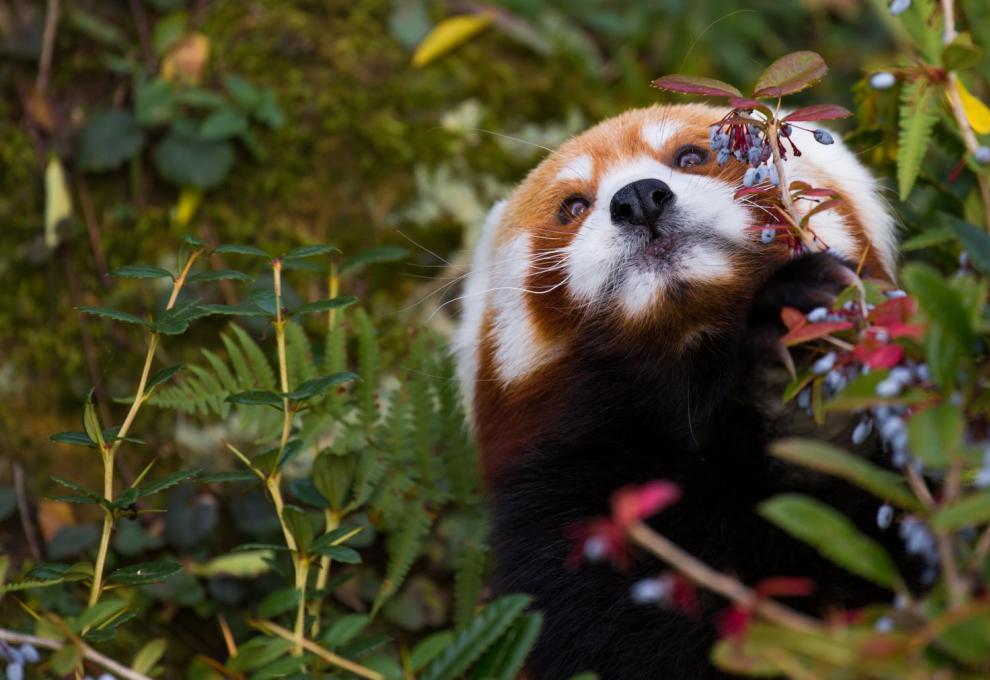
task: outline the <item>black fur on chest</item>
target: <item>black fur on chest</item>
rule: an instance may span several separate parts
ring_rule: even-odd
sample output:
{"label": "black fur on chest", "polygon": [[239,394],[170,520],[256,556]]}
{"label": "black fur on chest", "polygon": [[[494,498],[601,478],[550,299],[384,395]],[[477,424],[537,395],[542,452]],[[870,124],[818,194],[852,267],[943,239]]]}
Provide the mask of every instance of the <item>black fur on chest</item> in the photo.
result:
{"label": "black fur on chest", "polygon": [[847,609],[890,598],[890,594],[841,570],[760,518],[754,510],[760,501],[787,490],[814,495],[844,512],[865,532],[898,553],[896,531],[880,531],[874,523],[879,502],[848,484],[797,470],[770,457],[765,450],[776,433],[758,404],[767,396],[753,393],[767,364],[765,343],[753,341],[760,331],[742,323],[737,331],[700,342],[692,351],[666,357],[661,350],[616,348],[598,332],[586,337],[570,378],[558,388],[569,406],[553,437],[535,443],[499,477],[491,492],[497,591],[531,593],[545,618],[543,633],[527,667],[535,680],[564,680],[581,671],[596,671],[602,680],[725,678],[707,660],[716,637],[712,617],[727,604],[711,594],[702,595],[702,616],[697,619],[653,605],[636,605],[629,595],[635,582],[668,569],[658,560],[639,553],[632,568],[624,573],[606,563],[569,567],[564,563],[572,548],[567,531],[574,523],[608,514],[610,494],[624,485],[665,478],[681,485],[682,499],[649,521],[655,529],[704,562],[749,584],[774,576],[808,576],[817,582],[816,595],[789,603],[811,613],[821,613],[826,604]]}

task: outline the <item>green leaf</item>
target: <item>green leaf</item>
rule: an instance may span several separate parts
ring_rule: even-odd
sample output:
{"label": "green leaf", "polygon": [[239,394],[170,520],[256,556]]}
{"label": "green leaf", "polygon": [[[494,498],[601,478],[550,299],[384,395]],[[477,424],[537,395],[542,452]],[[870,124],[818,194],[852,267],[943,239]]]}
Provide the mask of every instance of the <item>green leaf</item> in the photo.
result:
{"label": "green leaf", "polygon": [[367,265],[400,261],[410,256],[409,251],[405,248],[397,246],[380,246],[375,248],[367,249],[344,261],[340,268],[341,273],[357,270]]}
{"label": "green leaf", "polygon": [[890,557],[881,546],[871,539],[863,535],[849,519],[821,501],[798,494],[781,494],[761,503],[759,507],[759,514],[796,538],[812,546],[824,556],[853,573],[884,587],[893,588],[900,583],[900,578]]}
{"label": "green leaf", "polygon": [[288,552],[288,548],[284,545],[259,543],[247,543],[235,547],[231,552],[255,551],[259,551],[263,550],[274,551]]}
{"label": "green leaf", "polygon": [[353,373],[345,371],[331,375],[313,379],[304,382],[298,386],[299,387],[288,394],[288,399],[295,401],[299,401],[311,398],[323,394],[337,385],[356,380],[358,376]]}
{"label": "green leaf", "polygon": [[775,98],[795,93],[807,88],[822,79],[828,73],[828,67],[820,55],[811,51],[798,51],[786,55],[776,60],[760,75],[756,84],[753,96],[757,98]]}
{"label": "green leaf", "polygon": [[944,469],[952,458],[959,450],[963,442],[964,420],[959,408],[950,404],[942,404],[913,413],[907,424],[911,452],[926,465],[936,469]]}
{"label": "green leaf", "polygon": [[79,166],[83,171],[104,172],[118,168],[139,153],[145,141],[144,135],[133,115],[128,112],[118,111],[109,111],[89,116],[79,136],[76,151],[76,159]]}
{"label": "green leaf", "polygon": [[285,116],[278,104],[275,94],[272,90],[266,88],[261,91],[259,100],[251,112],[254,118],[271,129],[276,130],[281,128],[285,123]]}
{"label": "green leaf", "polygon": [[459,677],[493,644],[498,640],[521,615],[531,600],[527,595],[508,595],[488,604],[472,622],[455,633],[453,640],[427,668],[421,676],[419,680],[454,680]]}
{"label": "green leaf", "polygon": [[384,579],[372,607],[373,617],[390,597],[399,590],[416,558],[421,552],[424,540],[428,533],[432,524],[432,519],[421,506],[408,511],[402,525],[394,536],[389,552],[389,558]]}
{"label": "green leaf", "polygon": [[769,450],[773,455],[786,461],[842,478],[868,491],[878,497],[908,510],[920,510],[920,504],[906,485],[901,475],[881,468],[860,457],[823,441],[793,438],[781,440],[773,443]]}
{"label": "green leaf", "polygon": [[949,531],[969,526],[978,526],[990,522],[990,491],[985,491],[965,497],[939,509],[932,517],[931,522],[932,528],[938,531]]}
{"label": "green leaf", "polygon": [[247,405],[264,405],[271,406],[280,410],[283,410],[283,398],[280,393],[269,391],[261,391],[253,390],[232,394],[226,397],[225,401],[232,403]]}
{"label": "green leaf", "polygon": [[303,554],[308,553],[315,537],[315,528],[309,514],[304,510],[296,506],[287,505],[283,508],[282,515],[283,521],[289,532],[296,541],[297,551]]}
{"label": "green leaf", "polygon": [[290,611],[295,610],[298,605],[300,597],[300,591],[292,587],[284,587],[276,590],[265,596],[258,607],[258,615],[264,618],[271,618]]}
{"label": "green leaf", "polygon": [[242,482],[254,482],[258,481],[257,475],[249,471],[237,471],[229,471],[202,475],[196,479],[199,484],[223,483]]}
{"label": "green leaf", "polygon": [[133,505],[139,497],[139,493],[137,489],[133,488],[129,488],[115,498],[111,504],[110,502],[110,507],[114,509],[127,508]]}
{"label": "green leaf", "polygon": [[339,617],[320,637],[321,641],[327,646],[333,648],[348,643],[364,630],[369,624],[371,619],[368,615],[360,614],[349,614]]}
{"label": "green leaf", "polygon": [[200,137],[205,140],[223,140],[243,134],[249,129],[248,117],[243,113],[232,109],[224,108],[213,112],[204,120],[200,128]]}
{"label": "green leaf", "polygon": [[236,270],[224,269],[213,270],[198,272],[189,276],[186,280],[190,283],[196,283],[217,281],[222,280],[253,281],[253,278],[247,274]]}
{"label": "green leaf", "polygon": [[313,482],[320,494],[329,502],[331,507],[337,511],[341,510],[347,502],[355,471],[355,462],[353,457],[349,455],[338,455],[328,451],[320,454],[314,461],[311,474]]}
{"label": "green leaf", "polygon": [[543,622],[543,615],[537,612],[523,614],[513,625],[482,658],[472,672],[474,678],[489,680],[514,680],[518,677],[527,656],[537,641]]}
{"label": "green leaf", "polygon": [[174,275],[169,271],[163,268],[140,264],[136,265],[126,265],[115,269],[110,272],[111,276],[118,277],[148,279],[167,278],[174,279]]}
{"label": "green leaf", "polygon": [[83,446],[91,448],[97,448],[97,444],[84,432],[72,431],[53,434],[49,437],[51,441],[70,445]]}
{"label": "green leaf", "polygon": [[167,643],[165,639],[161,638],[156,638],[146,643],[135,655],[131,664],[131,670],[137,673],[146,675],[150,674],[167,649]]}
{"label": "green leaf", "polygon": [[334,298],[315,301],[301,305],[290,312],[292,315],[296,316],[342,308],[352,305],[357,302],[357,298],[350,296],[340,296]]}
{"label": "green leaf", "polygon": [[109,582],[130,586],[150,584],[162,581],[182,571],[182,564],[169,560],[161,561],[149,562],[132,565],[115,570],[108,577]]}
{"label": "green leaf", "polygon": [[149,322],[134,315],[121,311],[108,308],[98,307],[85,306],[77,308],[80,312],[92,315],[108,318],[119,321],[146,326],[150,326]]}
{"label": "green leaf", "polygon": [[246,671],[263,667],[287,653],[292,646],[291,641],[276,638],[259,636],[251,639],[239,646],[237,656],[229,659],[226,665],[230,671]]}
{"label": "green leaf", "polygon": [[938,245],[954,241],[957,238],[955,232],[950,226],[928,229],[912,237],[907,239],[900,244],[900,250],[907,251],[923,250]]}
{"label": "green leaf", "polygon": [[983,273],[990,273],[990,236],[984,230],[948,214],[942,213],[940,216],[942,220],[949,223],[949,228],[954,232],[961,242],[975,267]]}
{"label": "green leaf", "polygon": [[87,628],[98,626],[125,609],[127,604],[124,600],[117,598],[106,598],[88,608],[71,622],[71,628],[74,632],[78,633]]}
{"label": "green leaf", "polygon": [[146,392],[151,389],[168,381],[184,368],[183,364],[178,364],[167,367],[161,369],[150,376],[145,389]]}
{"label": "green leaf", "polygon": [[411,652],[409,661],[411,669],[415,672],[419,671],[435,658],[438,654],[449,646],[453,640],[453,633],[449,631],[443,631],[433,634],[418,642],[413,648]]}
{"label": "green leaf", "polygon": [[223,77],[224,87],[238,105],[248,110],[253,110],[258,104],[260,100],[260,93],[252,84],[242,77],[234,74],[228,74]]}
{"label": "green leaf", "polygon": [[83,422],[86,433],[91,440],[97,443],[100,448],[106,446],[107,439],[104,435],[102,430],[93,400],[93,394],[91,390],[88,396],[84,407]]}
{"label": "green leaf", "polygon": [[144,127],[158,127],[168,123],[175,118],[179,110],[179,103],[171,83],[159,77],[149,81],[139,82],[136,88],[135,97],[135,114],[138,122]]}
{"label": "green leaf", "polygon": [[255,578],[272,570],[271,560],[275,557],[271,550],[256,550],[254,551],[242,551],[216,557],[203,564],[193,564],[191,568],[193,575],[200,577],[207,577],[219,576],[241,578]]}
{"label": "green leaf", "polygon": [[81,665],[82,661],[82,652],[79,646],[75,645],[66,645],[52,654],[48,659],[48,663],[57,676],[66,676],[73,672],[73,670]]}
{"label": "green leaf", "polygon": [[221,108],[228,105],[227,99],[217,92],[201,88],[191,87],[186,87],[178,91],[176,95],[179,102],[193,108],[204,109],[208,110]]}
{"label": "green leaf", "polygon": [[697,76],[675,74],[664,76],[652,81],[652,86],[663,90],[684,94],[707,96],[732,97],[742,97],[742,93],[732,85],[716,79]]}
{"label": "green leaf", "polygon": [[968,33],[959,33],[944,49],[942,55],[942,67],[947,70],[965,70],[978,66],[983,60],[983,49],[973,43],[972,36]]}
{"label": "green leaf", "polygon": [[272,257],[265,251],[253,246],[237,244],[222,244],[213,250],[211,255],[228,254],[237,254],[268,258]]}
{"label": "green leaf", "polygon": [[223,140],[205,139],[197,130],[175,124],[166,136],[156,147],[153,158],[156,169],[161,177],[172,184],[182,187],[193,187],[205,190],[216,187],[224,181],[234,164],[235,152],[230,142]]}
{"label": "green leaf", "polygon": [[257,289],[250,292],[248,296],[249,301],[254,305],[271,316],[276,316],[277,310],[277,303],[274,291],[270,289]]}
{"label": "green leaf", "polygon": [[345,546],[335,545],[330,545],[317,548],[313,547],[313,552],[330,558],[339,562],[350,564],[358,564],[362,562],[361,558],[359,553],[353,549]]}
{"label": "green leaf", "polygon": [[269,315],[265,312],[256,308],[241,307],[219,304],[204,304],[199,306],[203,312],[209,315],[245,316],[250,317],[268,317]]}
{"label": "green leaf", "polygon": [[303,442],[299,439],[295,439],[287,442],[280,454],[276,464],[276,469],[280,469],[289,462],[300,454],[303,449]]}
{"label": "green leaf", "polygon": [[200,469],[191,469],[193,470],[178,471],[157,479],[144,487],[138,489],[139,497],[145,497],[162,491],[189,480],[196,478],[200,474]]}
{"label": "green leaf", "polygon": [[903,269],[902,278],[908,290],[915,298],[931,323],[926,339],[926,353],[935,382],[943,388],[955,385],[957,365],[972,351],[973,335],[969,315],[958,294],[949,285],[941,274],[930,266],[912,262]]}
{"label": "green leaf", "polygon": [[898,141],[897,164],[897,173],[900,197],[902,201],[907,199],[916,181],[924,158],[930,145],[934,128],[939,118],[939,107],[938,88],[929,85],[926,79],[920,78],[902,88],[902,94],[899,121],[900,132]]}
{"label": "green leaf", "polygon": [[281,256],[283,260],[302,259],[330,253],[340,253],[339,249],[333,246],[320,244],[297,247]]}
{"label": "green leaf", "polygon": [[98,500],[102,498],[102,495],[96,492],[76,483],[58,476],[53,475],[49,478],[58,484],[71,490],[75,491],[92,500]]}

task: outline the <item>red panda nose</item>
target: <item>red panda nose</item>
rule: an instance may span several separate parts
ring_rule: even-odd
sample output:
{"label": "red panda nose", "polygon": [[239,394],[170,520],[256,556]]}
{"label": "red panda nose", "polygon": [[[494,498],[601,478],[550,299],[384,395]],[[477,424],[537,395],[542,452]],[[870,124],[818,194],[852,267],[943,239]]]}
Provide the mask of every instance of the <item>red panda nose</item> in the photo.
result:
{"label": "red panda nose", "polygon": [[672,203],[675,197],[669,186],[662,181],[655,179],[642,179],[624,186],[615,193],[610,203],[610,212],[612,223],[619,227],[646,227],[650,229],[656,226],[665,209]]}

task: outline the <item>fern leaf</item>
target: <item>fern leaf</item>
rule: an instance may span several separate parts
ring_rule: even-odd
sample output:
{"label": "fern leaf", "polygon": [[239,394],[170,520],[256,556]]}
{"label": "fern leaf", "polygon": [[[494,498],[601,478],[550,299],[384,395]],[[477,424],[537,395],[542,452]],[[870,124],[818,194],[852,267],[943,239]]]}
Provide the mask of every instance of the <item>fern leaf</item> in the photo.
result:
{"label": "fern leaf", "polygon": [[372,608],[373,617],[391,596],[401,587],[413,563],[422,550],[424,540],[432,524],[432,519],[420,504],[415,509],[411,509],[398,533],[389,538],[389,558],[384,579]]}
{"label": "fern leaf", "polygon": [[217,355],[208,349],[202,348],[201,352],[212,368],[224,389],[229,393],[240,391],[240,387],[233,373],[224,361]]}
{"label": "fern leaf", "polygon": [[487,561],[487,552],[483,545],[469,543],[461,546],[454,558],[455,567],[454,578],[454,598],[455,602],[454,619],[456,625],[461,628],[472,619],[480,599],[483,586]]}
{"label": "fern leaf", "polygon": [[360,454],[358,465],[355,475],[355,481],[353,487],[353,499],[345,510],[351,512],[367,503],[388,467],[382,455],[372,447],[366,447]]}
{"label": "fern leaf", "polygon": [[543,623],[543,615],[537,612],[524,613],[508,631],[484,655],[473,670],[471,677],[480,680],[515,680],[521,670],[526,658],[537,640]]}
{"label": "fern leaf", "polygon": [[253,379],[248,384],[252,389],[269,390],[275,389],[275,375],[271,363],[261,348],[241,326],[232,323],[229,327],[235,336],[242,351],[247,365],[250,369]]}
{"label": "fern leaf", "polygon": [[376,332],[368,315],[363,309],[359,309],[355,315],[356,329],[358,340],[357,362],[360,379],[356,390],[362,422],[369,433],[377,424],[379,419],[379,410],[376,403],[376,396],[380,375],[380,350]]}
{"label": "fern leaf", "polygon": [[421,680],[454,680],[464,674],[476,660],[502,636],[521,615],[530,602],[530,597],[523,595],[508,595],[488,604],[471,623],[457,632],[449,646],[431,663],[420,677]]}
{"label": "fern leaf", "polygon": [[292,320],[285,324],[287,372],[290,380],[290,385],[297,386],[308,380],[315,378],[317,374],[313,361],[311,344],[302,326]]}
{"label": "fern leaf", "polygon": [[929,86],[925,79],[919,79],[903,88],[899,120],[900,133],[898,142],[897,171],[899,190],[901,200],[906,200],[916,181],[924,158],[932,138],[934,128],[939,116],[939,101],[937,89]]}
{"label": "fern leaf", "polygon": [[412,446],[421,481],[434,488],[439,472],[434,447],[439,439],[440,432],[439,423],[440,419],[431,387],[432,380],[426,346],[426,334],[421,334],[414,343],[410,357],[410,374],[406,381],[408,389],[412,414]]}
{"label": "fern leaf", "polygon": [[236,381],[237,389],[239,391],[247,390],[254,385],[254,376],[248,365],[246,357],[240,347],[230,333],[222,332],[220,336],[226,350],[228,358],[232,366]]}

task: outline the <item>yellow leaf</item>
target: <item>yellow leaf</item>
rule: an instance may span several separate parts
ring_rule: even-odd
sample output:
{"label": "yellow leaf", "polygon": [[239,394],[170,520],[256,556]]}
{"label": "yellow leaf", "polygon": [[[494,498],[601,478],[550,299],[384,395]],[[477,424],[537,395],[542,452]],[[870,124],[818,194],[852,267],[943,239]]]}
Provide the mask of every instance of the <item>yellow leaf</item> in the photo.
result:
{"label": "yellow leaf", "polygon": [[957,91],[967,118],[974,131],[979,134],[985,134],[990,133],[990,108],[979,99],[970,93],[960,78],[956,78]]}
{"label": "yellow leaf", "polygon": [[179,229],[184,229],[189,223],[200,206],[202,199],[202,193],[199,189],[191,187],[184,187],[180,192],[179,199],[171,213],[173,224]]}
{"label": "yellow leaf", "polygon": [[271,550],[250,550],[220,556],[202,564],[194,564],[190,567],[194,575],[202,577],[225,576],[240,578],[254,578],[271,570],[270,560],[275,556]]}
{"label": "yellow leaf", "polygon": [[482,31],[492,23],[494,16],[490,13],[478,13],[480,14],[454,16],[444,20],[437,24],[418,46],[411,61],[414,67],[421,68],[451,50],[463,44]]}
{"label": "yellow leaf", "polygon": [[210,41],[206,36],[200,33],[192,33],[183,38],[171,48],[162,61],[161,70],[162,77],[168,81],[176,81],[191,85],[196,85],[201,81],[205,65],[209,57],[210,49]]}
{"label": "yellow leaf", "polygon": [[45,243],[48,248],[53,248],[58,245],[58,235],[57,228],[62,221],[72,216],[72,207],[71,196],[68,190],[62,165],[58,157],[53,155],[49,160],[45,170],[45,204],[44,237]]}

